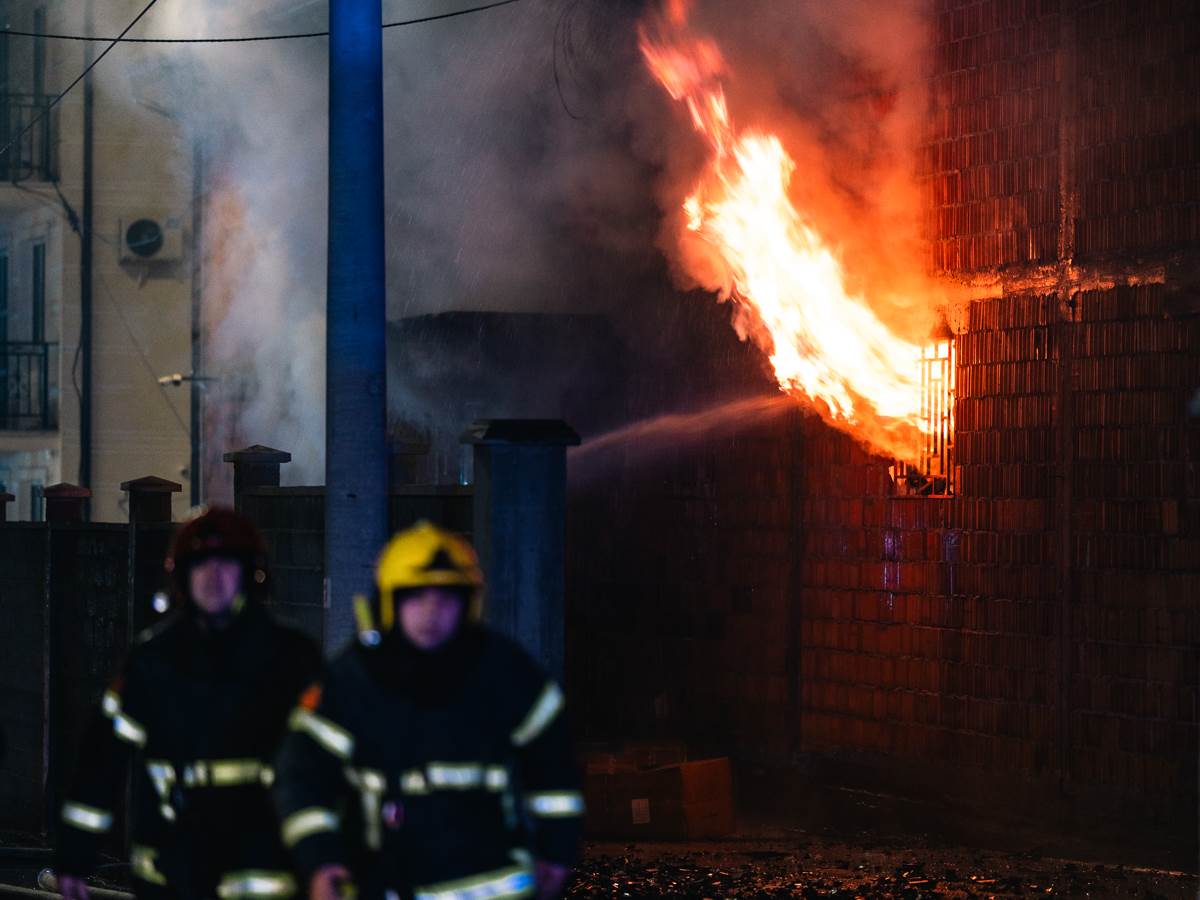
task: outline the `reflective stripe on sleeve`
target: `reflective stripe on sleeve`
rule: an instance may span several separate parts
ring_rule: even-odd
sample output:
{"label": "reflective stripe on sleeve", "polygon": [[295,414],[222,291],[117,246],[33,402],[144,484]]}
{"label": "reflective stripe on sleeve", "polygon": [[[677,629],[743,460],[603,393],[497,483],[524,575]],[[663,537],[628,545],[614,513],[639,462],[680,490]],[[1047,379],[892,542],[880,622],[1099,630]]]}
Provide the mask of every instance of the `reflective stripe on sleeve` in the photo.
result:
{"label": "reflective stripe on sleeve", "polygon": [[330,753],[343,759],[349,759],[353,754],[354,740],[350,733],[328,720],[302,707],[296,707],[289,717],[289,726],[293,730],[305,733]]}
{"label": "reflective stripe on sleeve", "polygon": [[387,778],[382,771],[370,769],[357,769],[347,766],[344,771],[348,782],[359,791],[361,799],[364,829],[364,841],[370,850],[379,850],[382,845],[382,833],[381,810],[382,800],[387,788]]}
{"label": "reflective stripe on sleeve", "polygon": [[274,774],[271,767],[256,759],[218,759],[216,760],[199,760],[184,767],[182,771],[182,783],[189,787],[207,786],[216,787],[224,787],[260,784],[269,786],[273,781]]}
{"label": "reflective stripe on sleeve", "polygon": [[284,819],[281,830],[283,842],[290,849],[305,838],[317,833],[336,832],[340,826],[339,817],[329,808],[311,807],[296,812]]}
{"label": "reflective stripe on sleeve", "polygon": [[579,791],[533,792],[526,797],[526,808],[535,816],[549,818],[578,816],[583,814],[585,810],[583,795]]}
{"label": "reflective stripe on sleeve", "polygon": [[536,887],[533,874],[528,867],[519,866],[480,874],[473,877],[416,888],[414,894],[415,900],[502,900],[532,896]]}
{"label": "reflective stripe on sleeve", "polygon": [[498,765],[484,766],[478,763],[460,763],[430,762],[424,772],[415,768],[402,774],[399,780],[401,793],[412,795],[424,795],[433,790],[460,790],[483,789],[493,792],[502,792],[509,787],[509,773],[505,767]]}
{"label": "reflective stripe on sleeve", "polygon": [[122,710],[120,696],[110,689],[104,692],[101,705],[103,713],[112,720],[115,735],[120,738],[139,747],[143,747],[147,739],[146,731],[144,727]]}
{"label": "reflective stripe on sleeve", "polygon": [[117,713],[112,716],[114,733],[119,737],[130,743],[140,747],[145,745],[147,738],[145,729],[130,717],[123,713]]}
{"label": "reflective stripe on sleeve", "polygon": [[429,793],[429,787],[424,773],[419,770],[415,769],[407,772],[402,775],[400,781],[401,791],[406,794],[424,795]]}
{"label": "reflective stripe on sleeve", "polygon": [[133,844],[130,849],[130,864],[132,872],[140,880],[159,885],[167,885],[167,879],[158,869],[156,864],[157,850],[148,846]]}
{"label": "reflective stripe on sleeve", "polygon": [[482,765],[476,763],[456,764],[432,762],[427,765],[427,775],[429,786],[436,788],[467,789],[479,787],[484,783],[484,770]]}
{"label": "reflective stripe on sleeve", "polygon": [[221,879],[217,889],[218,896],[224,900],[240,900],[240,898],[284,898],[292,896],[296,890],[296,882],[292,875],[284,871],[264,870],[243,870],[226,873]]}
{"label": "reflective stripe on sleeve", "polygon": [[556,683],[549,681],[522,723],[510,734],[513,745],[522,746],[534,740],[551,722],[562,708],[564,700],[562,692]]}
{"label": "reflective stripe on sleeve", "polygon": [[118,694],[110,689],[104,692],[102,700],[102,710],[106,716],[111,717],[120,712],[120,698]]}
{"label": "reflective stripe on sleeve", "polygon": [[107,833],[111,828],[114,819],[111,811],[101,809],[80,803],[69,801],[63,805],[61,816],[63,822],[79,829],[100,834]]}

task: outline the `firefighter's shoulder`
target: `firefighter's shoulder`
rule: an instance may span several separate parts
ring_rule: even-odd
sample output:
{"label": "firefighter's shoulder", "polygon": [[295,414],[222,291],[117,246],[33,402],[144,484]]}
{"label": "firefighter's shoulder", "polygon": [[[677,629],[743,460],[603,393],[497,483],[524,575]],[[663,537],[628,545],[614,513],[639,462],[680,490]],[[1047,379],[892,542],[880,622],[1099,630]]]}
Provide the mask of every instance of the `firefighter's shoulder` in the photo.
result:
{"label": "firefighter's shoulder", "polygon": [[544,731],[547,726],[558,717],[564,704],[564,697],[560,686],[526,650],[505,636],[488,629],[481,655],[481,670],[495,693],[495,704],[511,733],[512,742],[518,746],[529,743]]}
{"label": "firefighter's shoulder", "polygon": [[170,652],[175,646],[180,637],[183,624],[183,617],[181,613],[177,612],[167,616],[145,628],[136,635],[131,651],[141,654],[165,652]]}
{"label": "firefighter's shoulder", "polygon": [[481,665],[488,674],[493,677],[514,679],[518,682],[539,688],[549,677],[544,669],[525,649],[512,639],[494,630],[488,628],[483,630],[480,653]]}

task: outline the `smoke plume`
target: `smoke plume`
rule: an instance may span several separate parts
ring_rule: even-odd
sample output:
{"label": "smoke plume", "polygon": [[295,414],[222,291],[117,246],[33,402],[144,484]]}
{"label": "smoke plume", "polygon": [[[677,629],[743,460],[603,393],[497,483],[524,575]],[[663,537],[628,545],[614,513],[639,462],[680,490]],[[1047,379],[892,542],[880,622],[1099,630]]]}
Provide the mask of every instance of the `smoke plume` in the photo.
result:
{"label": "smoke plume", "polygon": [[[651,355],[667,355],[678,337],[655,322],[676,322],[671,305],[708,302],[663,290],[663,252],[678,266],[678,248],[660,243],[664,218],[676,217],[681,192],[702,165],[703,149],[645,70],[637,49],[637,22],[657,6],[636,0],[524,0],[501,9],[384,32],[387,274],[389,318],[460,309],[608,313],[624,340]],[[327,44],[318,38],[257,44],[157,45],[125,56],[130,81],[161,83],[162,104],[182,123],[183,142],[198,141],[205,154],[203,285],[206,374],[221,379],[211,390],[207,443],[214,457],[237,443],[267,443],[294,453],[284,478],[309,484],[323,481]],[[924,310],[905,308],[909,260],[920,237],[913,159],[924,101],[920,67],[926,31],[916,0],[888,4],[703,0],[692,11],[696,25],[715,33],[740,75],[730,86],[730,102],[748,125],[768,120],[785,135],[802,174],[794,185],[800,200],[845,237],[841,252],[864,261],[853,270],[884,301],[911,318],[913,333],[928,329]],[[215,0],[202,4],[161,4],[145,19],[147,36],[226,35],[320,30],[327,26],[325,3],[294,0],[266,5]],[[393,1],[384,3],[385,22],[444,10],[443,6]]]}

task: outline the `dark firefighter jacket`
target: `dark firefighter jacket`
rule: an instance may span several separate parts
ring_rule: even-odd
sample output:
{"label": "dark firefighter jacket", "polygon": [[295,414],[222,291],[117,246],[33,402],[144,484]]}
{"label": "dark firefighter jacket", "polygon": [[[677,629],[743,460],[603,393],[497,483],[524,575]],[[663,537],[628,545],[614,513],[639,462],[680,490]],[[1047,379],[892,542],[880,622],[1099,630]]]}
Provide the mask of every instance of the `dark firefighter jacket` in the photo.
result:
{"label": "dark firefighter jacket", "polygon": [[276,794],[284,837],[304,878],[327,863],[348,866],[360,897],[413,897],[423,900],[520,897],[534,894],[533,859],[572,865],[576,858],[583,805],[559,688],[523,651],[503,636],[470,624],[437,653],[418,652],[397,629],[376,646],[351,645],[331,665],[321,682],[307,692],[294,713],[277,764]]}
{"label": "dark firefighter jacket", "polygon": [[273,779],[272,762],[296,699],[320,670],[320,650],[302,634],[277,624],[260,604],[248,601],[225,629],[209,631],[189,611],[145,631],[133,648],[122,671],[103,696],[102,709],[86,732],[77,779],[63,807],[57,854],[59,871],[83,876],[93,869],[98,849],[111,828],[127,765],[134,763],[131,864],[138,896],[196,898],[290,897],[295,887],[287,855],[281,846],[269,786]]}

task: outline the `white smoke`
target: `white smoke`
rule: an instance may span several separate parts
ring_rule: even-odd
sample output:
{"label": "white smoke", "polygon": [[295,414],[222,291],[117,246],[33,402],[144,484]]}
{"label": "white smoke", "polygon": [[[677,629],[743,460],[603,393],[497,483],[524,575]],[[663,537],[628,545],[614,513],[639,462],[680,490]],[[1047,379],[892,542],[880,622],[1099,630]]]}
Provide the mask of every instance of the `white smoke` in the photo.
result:
{"label": "white smoke", "polygon": [[[177,196],[189,197],[194,146],[203,157],[201,259],[203,350],[208,413],[205,422],[206,470],[210,499],[229,499],[228,467],[221,463],[221,453],[253,442],[290,450],[294,462],[282,470],[290,483],[319,483],[323,480],[324,428],[324,318],[326,231],[326,41],[317,39],[263,43],[124,45],[104,60],[96,75],[106,96],[155,110],[175,121]],[[294,17],[251,15],[243,3],[222,0],[200,4],[160,3],[146,16],[137,33],[147,37],[205,37],[296,30]],[[111,9],[97,31],[113,32],[123,25]]]}
{"label": "white smoke", "polygon": [[[571,52],[560,36],[563,3],[526,0],[508,7],[446,21],[384,30],[388,285],[389,317],[457,309],[583,311],[614,294],[600,286],[618,284],[653,258],[653,202],[643,164],[635,154],[615,151],[610,122],[627,120],[621,99],[589,97],[579,75],[596,61]],[[125,55],[124,67],[132,85],[154,84],[155,103],[181,122],[185,143],[198,138],[205,152],[204,292],[206,373],[216,378],[206,434],[211,460],[240,443],[263,443],[292,451],[293,463],[282,470],[290,484],[323,481],[324,421],[324,321],[327,184],[327,41],[316,39],[206,45],[144,45]],[[146,37],[218,36],[322,30],[328,26],[325,3],[282,4],[273,15],[237,0],[212,0],[203,4],[161,4],[144,20]],[[594,279],[580,262],[580,246],[591,242],[626,267],[600,266]],[[566,86],[589,116],[577,120],[564,112],[554,83],[555,54]],[[444,8],[385,2],[385,22]]]}
{"label": "white smoke", "polygon": [[[390,318],[458,309],[609,313],[629,344],[660,358],[688,345],[676,308],[708,301],[670,294],[656,242],[663,212],[675,208],[680,184],[693,177],[703,152],[642,66],[636,43],[636,19],[657,4],[641,0],[523,0],[512,5],[447,20],[383,31],[388,309]],[[327,184],[327,40],[205,45],[126,45],[107,57],[96,76],[144,104],[146,94],[183,125],[176,157],[186,161],[193,138],[204,146],[207,164],[204,246],[205,373],[216,377],[207,432],[211,475],[224,473],[219,453],[242,443],[265,443],[293,452],[283,476],[291,483],[324,481],[324,322]],[[870,29],[868,41],[819,3],[704,0],[696,15],[776,83],[764,107],[785,111],[843,147],[858,148],[878,186],[894,169],[877,151],[911,143],[911,136],[876,128],[858,131],[836,112],[822,114],[821,90],[854,82],[853,73],[868,71],[867,84],[884,83],[904,105],[919,62],[917,0],[891,6],[885,16],[864,0],[845,6],[849,20]],[[219,36],[324,30],[327,26],[326,0],[250,4],[236,0],[157,4],[137,30],[145,36]],[[390,21],[447,11],[442,3],[385,0],[383,18]],[[126,22],[110,19],[96,27],[114,33]],[[902,189],[885,211],[912,199]],[[912,123],[908,109],[888,122]]]}

